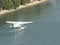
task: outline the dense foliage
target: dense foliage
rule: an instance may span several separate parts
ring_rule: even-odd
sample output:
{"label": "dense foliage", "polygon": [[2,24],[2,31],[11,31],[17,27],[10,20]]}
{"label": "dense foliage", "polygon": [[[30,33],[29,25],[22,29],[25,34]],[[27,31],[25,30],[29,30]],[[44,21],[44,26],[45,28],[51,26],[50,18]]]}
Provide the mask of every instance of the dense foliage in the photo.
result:
{"label": "dense foliage", "polygon": [[12,9],[18,7],[19,5],[23,5],[30,2],[30,0],[0,0],[0,8],[5,9]]}
{"label": "dense foliage", "polygon": [[19,0],[12,0],[12,1],[14,8],[18,7],[20,5],[21,1]]}
{"label": "dense foliage", "polygon": [[2,3],[2,8],[5,9],[9,9],[14,8],[14,6],[11,0],[3,0]]}
{"label": "dense foliage", "polygon": [[24,0],[25,3],[29,3],[31,1],[29,0]]}

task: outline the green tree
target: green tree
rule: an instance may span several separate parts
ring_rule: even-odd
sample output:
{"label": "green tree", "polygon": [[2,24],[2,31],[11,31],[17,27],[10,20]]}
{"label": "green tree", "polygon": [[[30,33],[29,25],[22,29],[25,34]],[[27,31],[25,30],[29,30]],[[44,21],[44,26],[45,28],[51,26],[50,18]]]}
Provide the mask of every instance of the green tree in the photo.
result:
{"label": "green tree", "polygon": [[15,8],[19,6],[21,2],[20,0],[12,0],[14,7]]}
{"label": "green tree", "polygon": [[21,0],[21,4],[23,5],[30,2],[30,0]]}
{"label": "green tree", "polygon": [[30,0],[0,0],[0,9],[2,7],[4,9],[9,9],[16,8],[20,5],[22,4],[23,5],[30,2]]}
{"label": "green tree", "polygon": [[6,9],[10,9],[14,8],[13,4],[11,0],[3,0],[2,3],[3,8]]}
{"label": "green tree", "polygon": [[24,0],[25,3],[29,3],[31,1],[29,0]]}

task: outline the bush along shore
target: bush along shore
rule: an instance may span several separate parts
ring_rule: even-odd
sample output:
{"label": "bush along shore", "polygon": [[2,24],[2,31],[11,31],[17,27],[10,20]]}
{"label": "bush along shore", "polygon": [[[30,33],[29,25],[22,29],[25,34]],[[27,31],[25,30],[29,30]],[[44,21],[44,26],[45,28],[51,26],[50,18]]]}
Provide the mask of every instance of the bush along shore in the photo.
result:
{"label": "bush along shore", "polygon": [[47,2],[47,0],[0,0],[0,15],[11,12],[18,10],[22,8],[25,8],[29,6],[35,5],[40,3]]}
{"label": "bush along shore", "polygon": [[23,5],[30,2],[30,0],[0,0],[0,10],[2,9],[6,9],[6,10],[11,9],[15,8],[14,9],[18,7],[19,5]]}

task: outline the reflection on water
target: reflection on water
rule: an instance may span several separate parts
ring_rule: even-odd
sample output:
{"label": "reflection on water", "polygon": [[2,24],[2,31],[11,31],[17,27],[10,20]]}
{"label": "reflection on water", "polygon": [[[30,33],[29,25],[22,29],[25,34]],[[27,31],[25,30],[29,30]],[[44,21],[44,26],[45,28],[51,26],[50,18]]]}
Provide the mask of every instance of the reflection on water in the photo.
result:
{"label": "reflection on water", "polygon": [[[23,35],[24,31],[11,31],[1,36],[0,37],[0,44],[5,45],[23,45],[23,39],[24,39]],[[15,32],[15,33],[14,34],[14,32]],[[18,32],[18,33],[17,34],[17,32]],[[3,43],[2,44],[2,42],[3,42]]]}

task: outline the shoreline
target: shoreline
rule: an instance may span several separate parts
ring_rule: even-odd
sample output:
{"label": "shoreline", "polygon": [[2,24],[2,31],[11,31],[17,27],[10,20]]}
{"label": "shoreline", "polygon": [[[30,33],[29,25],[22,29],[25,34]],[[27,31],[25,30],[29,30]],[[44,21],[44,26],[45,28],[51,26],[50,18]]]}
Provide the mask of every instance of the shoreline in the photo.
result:
{"label": "shoreline", "polygon": [[40,1],[36,1],[23,5],[21,5],[15,9],[8,10],[4,10],[0,11],[0,15],[2,15],[13,12],[21,9],[26,8],[32,6],[43,3],[49,1],[47,0],[42,0]]}

